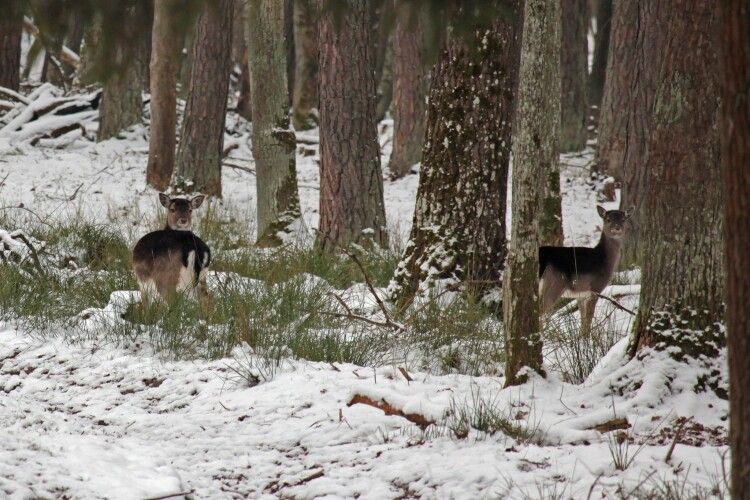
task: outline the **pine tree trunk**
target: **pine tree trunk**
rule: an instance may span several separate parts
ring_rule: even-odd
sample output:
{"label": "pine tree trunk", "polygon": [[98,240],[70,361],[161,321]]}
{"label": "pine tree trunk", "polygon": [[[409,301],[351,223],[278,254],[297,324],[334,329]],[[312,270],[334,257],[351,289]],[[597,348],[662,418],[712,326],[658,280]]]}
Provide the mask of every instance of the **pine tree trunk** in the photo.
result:
{"label": "pine tree trunk", "polygon": [[148,165],[147,163],[146,180],[149,185],[161,191],[167,188],[174,169],[176,138],[176,87],[179,68],[179,36],[175,10],[179,4],[176,0],[156,0],[154,6],[154,14],[150,68],[151,112],[151,120]]}
{"label": "pine tree trunk", "polygon": [[252,122],[252,87],[248,45],[247,41],[249,37],[248,26],[249,23],[247,10],[248,8],[247,2],[243,1],[235,3],[235,16],[233,28],[232,56],[233,64],[238,64],[240,68],[240,85],[237,106],[237,110],[238,114],[247,120]]}
{"label": "pine tree trunk", "polygon": [[253,110],[252,150],[256,166],[257,196],[258,244],[262,246],[275,246],[282,243],[277,233],[289,231],[289,226],[301,217],[297,187],[295,159],[296,144],[294,132],[289,128],[288,95],[285,66],[286,55],[283,4],[275,0],[251,0],[248,4],[248,48],[251,55]]}
{"label": "pine tree trunk", "polygon": [[588,0],[561,0],[562,36],[560,64],[561,86],[561,127],[560,152],[566,152],[579,151],[585,148],[587,136],[587,120],[588,108],[586,91],[588,72],[588,44],[587,39],[588,17]]}
{"label": "pine tree trunk", "polygon": [[249,51],[246,46],[241,58],[240,69],[240,93],[238,98],[237,109],[238,113],[244,118],[249,121],[252,121],[252,82],[249,58]]}
{"label": "pine tree trunk", "polygon": [[9,0],[5,6],[2,16],[0,16],[0,85],[18,92],[20,83],[20,63],[22,31],[22,2],[19,0]]}
{"label": "pine tree trunk", "polygon": [[176,168],[172,182],[178,192],[201,192],[208,195],[221,196],[221,165],[228,89],[231,66],[231,45],[232,17],[234,10],[234,0],[219,0],[206,3],[199,17],[194,40],[186,104],[176,161]]}
{"label": "pine tree trunk", "polygon": [[414,164],[420,162],[424,135],[425,116],[426,70],[422,58],[424,39],[421,16],[416,9],[409,9],[410,5],[403,0],[396,0],[396,22],[394,38],[394,126],[393,147],[389,167],[392,178],[399,178],[407,175]]}
{"label": "pine tree trunk", "polygon": [[[131,126],[142,122],[142,112],[143,104],[142,93],[143,83],[148,65],[146,59],[148,39],[133,35],[128,44],[120,44],[114,48],[114,66],[115,70],[112,74],[106,75],[99,110],[99,129],[97,135],[97,141],[103,141],[116,136],[122,131]],[[137,33],[136,24],[139,20],[134,9],[130,8],[127,12],[124,20],[126,32]]]}
{"label": "pine tree trunk", "polygon": [[318,121],[318,29],[316,7],[315,0],[295,0],[294,7],[295,74],[293,92],[293,123],[295,130],[305,130],[315,127]]}
{"label": "pine tree trunk", "polygon": [[454,33],[448,35],[431,76],[424,148],[414,219],[409,241],[389,289],[390,297],[403,302],[430,289],[438,279],[467,283],[472,291],[480,293],[499,281],[506,252],[506,230],[505,226],[507,181],[520,45],[520,28],[498,18],[487,32],[477,32],[470,41]]}
{"label": "pine tree trunk", "polygon": [[337,24],[333,11],[321,14],[319,27],[320,115],[320,166],[321,178],[319,247],[332,252],[336,247],[371,241],[380,246],[388,245],[383,196],[383,187],[375,113],[376,99],[374,72],[374,40],[366,0],[348,0],[348,8]]}
{"label": "pine tree trunk", "polygon": [[643,263],[641,298],[631,348],[633,355],[647,347],[668,351],[676,359],[687,357],[702,359],[715,357],[725,341],[722,330],[724,277],[723,260],[724,253],[722,209],[723,203],[716,110],[719,104],[717,80],[718,64],[714,32],[716,25],[715,7],[708,3],[685,0],[666,0],[659,2],[644,2],[641,30],[645,39],[643,57],[652,67],[640,76],[656,88],[651,112],[646,115],[647,154],[644,167],[649,188],[644,197],[641,238],[648,253]]}
{"label": "pine tree trunk", "polygon": [[723,174],[727,288],[726,299],[727,309],[726,313],[730,387],[730,440],[732,452],[731,492],[734,498],[747,498],[750,493],[750,336],[750,258],[750,158],[750,50],[750,7],[743,0],[733,0],[720,3],[721,18],[718,33],[721,33],[722,51],[721,55],[722,71],[719,76],[721,83],[722,120],[721,127]]}
{"label": "pine tree trunk", "polygon": [[503,303],[506,344],[506,386],[522,383],[527,379],[520,371],[524,366],[540,372],[542,368],[542,341],[540,332],[538,282],[540,223],[539,186],[552,170],[557,170],[558,157],[557,148],[560,113],[560,81],[559,72],[560,37],[559,4],[554,0],[527,0],[525,8],[519,80],[517,122],[513,145],[514,162],[512,184],[513,193],[511,238],[506,269],[503,277],[504,293]]}
{"label": "pine tree trunk", "polygon": [[[284,0],[284,38],[286,51],[285,60],[287,87],[289,89],[293,89],[295,84],[295,72],[296,50],[294,35],[294,6],[295,0]],[[293,106],[291,91],[287,90],[287,107]]]}
{"label": "pine tree trunk", "polygon": [[594,40],[594,49],[592,65],[588,80],[588,90],[587,95],[589,105],[600,107],[606,77],[607,59],[609,48],[609,42],[611,29],[612,7],[612,0],[594,0],[595,7],[594,12],[597,28]]}

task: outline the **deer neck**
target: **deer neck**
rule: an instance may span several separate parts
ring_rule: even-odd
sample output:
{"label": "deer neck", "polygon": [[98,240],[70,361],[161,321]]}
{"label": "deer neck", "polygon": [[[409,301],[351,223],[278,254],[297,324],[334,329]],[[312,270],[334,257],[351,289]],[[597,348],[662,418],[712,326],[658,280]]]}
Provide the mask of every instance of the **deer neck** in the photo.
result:
{"label": "deer neck", "polygon": [[621,252],[621,248],[622,244],[621,240],[607,236],[603,231],[597,248],[604,253],[606,267],[609,274],[613,274],[619,263]]}

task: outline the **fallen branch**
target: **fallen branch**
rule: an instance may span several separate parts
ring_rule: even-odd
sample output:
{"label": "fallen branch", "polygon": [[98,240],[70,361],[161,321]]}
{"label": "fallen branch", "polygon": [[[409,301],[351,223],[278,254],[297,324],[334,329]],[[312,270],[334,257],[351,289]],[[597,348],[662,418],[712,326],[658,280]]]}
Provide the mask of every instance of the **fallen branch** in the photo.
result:
{"label": "fallen branch", "polygon": [[391,320],[390,316],[384,303],[375,290],[374,286],[373,286],[368,274],[363,265],[355,254],[350,252],[343,247],[342,250],[355,264],[359,269],[362,274],[366,284],[370,292],[373,296],[385,319],[386,323],[399,327],[399,329],[403,328],[402,326],[397,324]]}
{"label": "fallen branch", "polygon": [[399,416],[404,418],[415,424],[423,430],[435,423],[422,415],[411,413],[406,413],[388,403],[384,400],[376,401],[367,396],[356,394],[346,406],[351,406],[355,404],[363,404],[374,407],[383,411],[386,415]]}
{"label": "fallen branch", "polygon": [[[81,66],[81,58],[73,51],[63,45],[60,50],[50,54],[76,70]],[[39,31],[31,19],[24,17],[23,26],[24,31],[35,38],[40,39]],[[45,50],[49,50],[50,47],[45,46]]]}
{"label": "fallen branch", "polygon": [[665,457],[665,462],[669,463],[677,443],[682,436],[685,426],[692,420],[692,416],[682,421],[676,431],[672,442]]}
{"label": "fallen branch", "polygon": [[155,497],[149,497],[144,500],[163,500],[173,498],[181,497],[185,497],[189,495],[192,495],[195,491],[196,490],[192,490],[188,491],[182,492],[161,496]]}
{"label": "fallen branch", "polygon": [[253,175],[256,175],[256,171],[254,169],[233,163],[231,162],[225,161],[223,162],[222,163],[222,167],[223,166],[234,169],[243,171],[249,173]]}

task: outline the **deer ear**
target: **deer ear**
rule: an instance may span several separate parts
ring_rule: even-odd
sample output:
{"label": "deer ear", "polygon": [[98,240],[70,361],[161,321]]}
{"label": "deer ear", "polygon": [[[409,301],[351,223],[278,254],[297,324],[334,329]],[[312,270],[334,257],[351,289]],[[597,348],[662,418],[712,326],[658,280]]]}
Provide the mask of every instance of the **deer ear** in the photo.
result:
{"label": "deer ear", "polygon": [[198,195],[194,197],[193,197],[191,201],[191,205],[193,209],[195,209],[199,208],[202,204],[205,198],[205,195]]}
{"label": "deer ear", "polygon": [[606,214],[606,210],[601,206],[597,206],[597,211],[600,217],[604,218]]}
{"label": "deer ear", "polygon": [[164,208],[169,208],[170,199],[169,196],[163,193],[159,193],[159,200],[162,206],[166,207]]}

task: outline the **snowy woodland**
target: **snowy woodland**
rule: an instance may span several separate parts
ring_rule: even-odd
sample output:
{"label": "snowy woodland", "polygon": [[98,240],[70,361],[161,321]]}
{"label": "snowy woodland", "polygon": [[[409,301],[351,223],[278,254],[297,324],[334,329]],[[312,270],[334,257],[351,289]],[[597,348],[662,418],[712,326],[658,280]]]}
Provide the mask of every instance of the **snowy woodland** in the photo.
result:
{"label": "snowy woodland", "polygon": [[750,4],[742,0],[128,0],[2,0],[0,11],[0,499],[339,499],[750,499]]}

